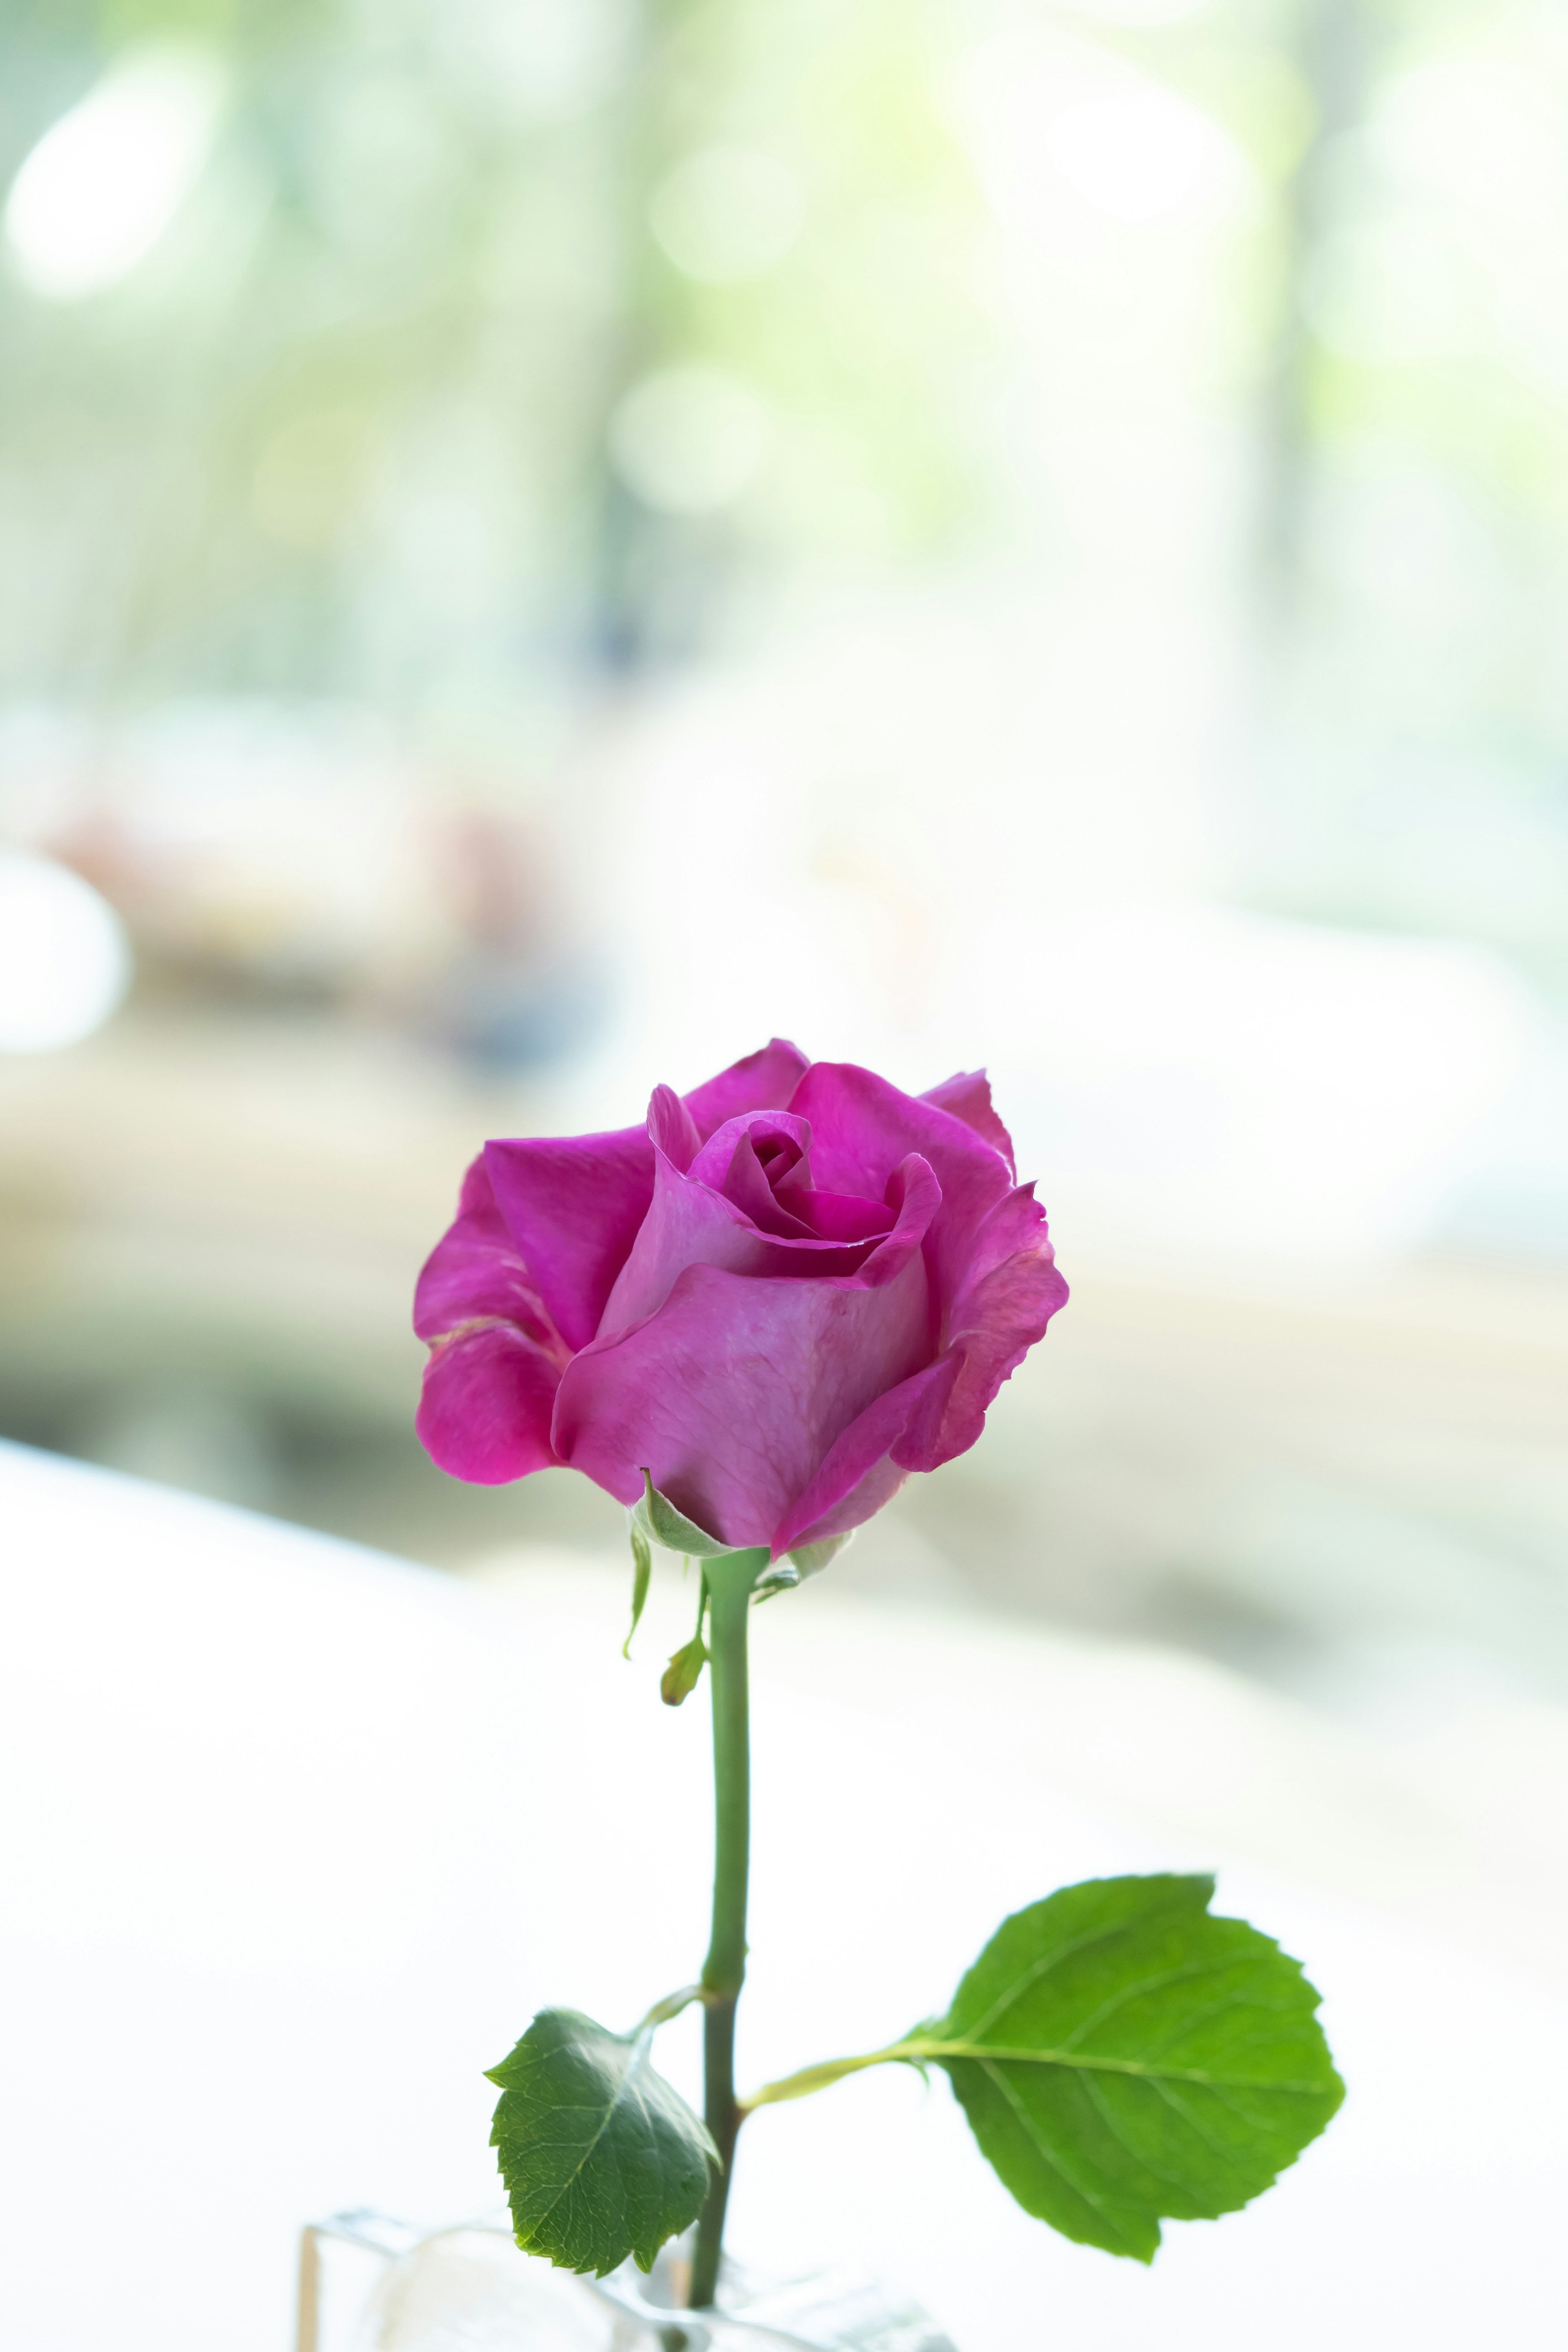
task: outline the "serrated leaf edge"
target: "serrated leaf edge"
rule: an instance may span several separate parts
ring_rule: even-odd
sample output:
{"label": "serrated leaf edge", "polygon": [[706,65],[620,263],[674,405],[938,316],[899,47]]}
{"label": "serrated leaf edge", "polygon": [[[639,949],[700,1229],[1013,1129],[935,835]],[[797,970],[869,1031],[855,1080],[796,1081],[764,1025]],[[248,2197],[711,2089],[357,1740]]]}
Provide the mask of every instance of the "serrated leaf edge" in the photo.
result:
{"label": "serrated leaf edge", "polygon": [[637,2036],[632,2047],[632,2054],[614,2097],[606,2106],[602,2121],[571,2173],[565,2177],[526,2237],[520,2231],[514,2232],[516,2244],[526,2252],[535,2251],[529,2240],[535,2238],[561,2200],[581,2175],[622,2105],[623,2100],[647,2060],[652,2039],[651,2032],[645,2030]]}
{"label": "serrated leaf edge", "polygon": [[[572,2172],[564,2179],[526,2236],[514,2229],[514,2241],[520,2250],[531,2255],[537,2252],[532,2241],[585,2167],[642,2070],[649,2067],[654,2024],[644,2022],[631,2037],[606,2033],[607,2039],[631,2044],[632,2054],[615,2095],[606,2107],[602,2121]],[[722,2159],[705,2121],[688,2106],[686,2110],[697,2130],[706,2160],[712,2170],[721,2169]],[[486,2079],[497,2084],[504,2095],[517,2089],[517,2084],[502,2079],[502,2070],[510,2064],[515,2050],[495,2068],[484,2070]],[[489,2144],[500,2150],[500,2105],[499,2101]],[[638,2266],[645,2273],[652,2268],[653,2253],[645,2262],[640,2248],[631,2249]],[[618,2266],[618,2261],[595,2268],[595,2275],[604,2277]],[[512,2210],[510,2181],[506,2183],[509,2210]],[[552,2257],[545,2253],[541,2256],[555,2264]]]}
{"label": "serrated leaf edge", "polygon": [[[996,1997],[969,2037],[983,2032],[993,2018],[1000,2015],[1028,1989],[1037,1983],[1067,1959],[1126,1932],[1133,1924],[1163,1910],[1193,1908],[1214,1918],[1207,1909],[1215,1890],[1215,1878],[1206,1873],[1161,1878],[1159,1882],[1170,1889],[1162,1898],[1149,1901],[1140,1910],[1068,1939],[1032,1964],[1004,1993]],[[962,1980],[948,2011],[950,2016],[970,1975],[982,1965],[987,1951],[1015,1921],[1055,1899],[1053,1895],[1007,1916],[999,1925]],[[1277,1953],[1280,1948],[1276,1941],[1251,1929]],[[1201,1888],[1204,1899],[1194,1906],[1194,1897]],[[1074,1890],[1057,1890],[1061,1895]]]}

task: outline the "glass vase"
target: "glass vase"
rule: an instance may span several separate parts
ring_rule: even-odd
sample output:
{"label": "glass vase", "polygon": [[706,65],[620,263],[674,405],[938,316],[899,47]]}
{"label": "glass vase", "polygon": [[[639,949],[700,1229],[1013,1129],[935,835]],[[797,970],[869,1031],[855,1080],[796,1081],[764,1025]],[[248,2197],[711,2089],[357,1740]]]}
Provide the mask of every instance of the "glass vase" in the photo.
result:
{"label": "glass vase", "polygon": [[955,2352],[951,2341],[910,2298],[847,2268],[768,2278],[725,2260],[716,2306],[698,2313],[681,2307],[690,2269],[688,2241],[672,2241],[646,2277],[630,2262],[602,2280],[572,2276],[517,2250],[504,2214],[450,2228],[423,2231],[374,2213],[354,2211],[307,2228],[302,2239],[297,2352]]}

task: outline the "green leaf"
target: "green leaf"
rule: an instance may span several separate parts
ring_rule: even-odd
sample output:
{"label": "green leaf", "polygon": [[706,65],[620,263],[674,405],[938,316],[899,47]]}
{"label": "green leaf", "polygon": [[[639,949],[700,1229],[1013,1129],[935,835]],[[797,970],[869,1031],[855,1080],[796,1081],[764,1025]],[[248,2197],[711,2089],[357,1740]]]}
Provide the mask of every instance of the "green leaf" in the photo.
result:
{"label": "green leaf", "polygon": [[645,1495],[634,1508],[632,1522],[665,1548],[690,1558],[727,1557],[744,1548],[727,1545],[691,1521],[653,1486],[649,1472],[644,1468]]}
{"label": "green leaf", "polygon": [[706,1647],[700,1634],[671,1656],[661,1682],[661,1697],[666,1705],[679,1706],[695,1688],[708,1657]]}
{"label": "green leaf", "polygon": [[628,1525],[634,1565],[634,1580],[631,1621],[623,1648],[623,1657],[629,1660],[632,1642],[647,1601],[651,1577],[651,1548],[647,1538],[632,1516]]}
{"label": "green leaf", "polygon": [[704,2125],[647,2062],[652,2032],[616,2036],[576,2011],[551,2008],[539,2013],[508,2057],[487,2075],[501,2088],[492,2129],[519,2246],[570,2271],[606,2275],[631,2253],[646,2273],[664,2242],[695,2220],[721,2159]]}
{"label": "green leaf", "polygon": [[1242,1921],[1209,1916],[1212,1879],[1152,1875],[1092,1881],[1062,1890],[1005,1920],[961,1983],[947,2018],[911,2035],[903,2049],[944,2065],[982,2150],[1021,2206],[1071,2239],[1148,2262],[1161,2241],[1160,2218],[1212,2218],[1239,2208],[1264,2190],[1326,2126],[1344,2096],[1315,2012],[1320,1996],[1275,1942]]}

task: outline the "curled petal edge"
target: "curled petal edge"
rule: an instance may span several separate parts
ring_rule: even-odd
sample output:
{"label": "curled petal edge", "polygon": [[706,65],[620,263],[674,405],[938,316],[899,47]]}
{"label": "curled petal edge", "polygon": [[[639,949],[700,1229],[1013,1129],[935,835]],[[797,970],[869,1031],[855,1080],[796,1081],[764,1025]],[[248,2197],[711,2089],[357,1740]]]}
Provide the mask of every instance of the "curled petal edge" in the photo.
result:
{"label": "curled petal edge", "polygon": [[440,1468],[468,1482],[489,1485],[505,1484],[557,1462],[550,1442],[551,1417],[561,1374],[560,1366],[515,1325],[496,1318],[479,1318],[438,1339],[426,1367],[416,1425],[421,1443]]}
{"label": "curled petal edge", "polygon": [[979,1438],[989,1404],[1068,1298],[1068,1286],[1055,1265],[1045,1216],[1027,1184],[1010,1192],[993,1211],[977,1235],[976,1268],[956,1303],[945,1347],[936,1361],[875,1401],[842,1434],[773,1538],[773,1556],[849,1531],[884,1507],[911,1472],[927,1472],[969,1449]]}

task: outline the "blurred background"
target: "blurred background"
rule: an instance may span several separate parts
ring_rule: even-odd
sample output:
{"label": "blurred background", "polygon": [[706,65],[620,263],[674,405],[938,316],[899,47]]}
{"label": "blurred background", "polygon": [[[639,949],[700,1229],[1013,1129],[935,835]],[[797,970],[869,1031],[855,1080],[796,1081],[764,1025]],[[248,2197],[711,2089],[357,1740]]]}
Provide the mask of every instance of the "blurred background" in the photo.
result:
{"label": "blurred background", "polygon": [[616,1507],[565,1473],[489,1492],[442,1479],[414,1442],[410,1288],[483,1136],[624,1124],[659,1078],[686,1087],[777,1030],[918,1087],[985,1060],[1076,1293],[972,1456],[910,1489],[833,1571],[845,1584],[1192,1650],[1366,1729],[1500,1838],[1563,1843],[1568,1674],[1568,20],[1540,0],[8,0],[0,40],[0,1433],[474,1572],[527,1544],[615,1553]]}

